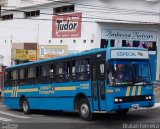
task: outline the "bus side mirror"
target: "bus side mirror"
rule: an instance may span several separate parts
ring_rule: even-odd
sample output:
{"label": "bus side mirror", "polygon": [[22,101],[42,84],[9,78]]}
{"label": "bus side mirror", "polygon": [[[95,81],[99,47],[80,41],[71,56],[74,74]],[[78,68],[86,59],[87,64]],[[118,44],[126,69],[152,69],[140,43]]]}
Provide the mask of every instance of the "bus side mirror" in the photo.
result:
{"label": "bus side mirror", "polygon": [[100,64],[100,70],[101,74],[104,74],[104,64]]}

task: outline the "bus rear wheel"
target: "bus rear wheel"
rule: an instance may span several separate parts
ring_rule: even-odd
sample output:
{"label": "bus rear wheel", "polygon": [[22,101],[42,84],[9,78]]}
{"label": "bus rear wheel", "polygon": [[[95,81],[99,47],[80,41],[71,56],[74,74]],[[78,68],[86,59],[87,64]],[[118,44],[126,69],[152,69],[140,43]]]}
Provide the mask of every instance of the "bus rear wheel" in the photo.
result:
{"label": "bus rear wheel", "polygon": [[25,98],[22,103],[22,109],[24,114],[29,114],[30,113],[29,104],[28,100]]}
{"label": "bus rear wheel", "polygon": [[78,110],[79,108],[79,114],[82,119],[87,121],[91,121],[92,119],[92,112],[91,112],[88,100],[84,99],[82,99],[79,104]]}

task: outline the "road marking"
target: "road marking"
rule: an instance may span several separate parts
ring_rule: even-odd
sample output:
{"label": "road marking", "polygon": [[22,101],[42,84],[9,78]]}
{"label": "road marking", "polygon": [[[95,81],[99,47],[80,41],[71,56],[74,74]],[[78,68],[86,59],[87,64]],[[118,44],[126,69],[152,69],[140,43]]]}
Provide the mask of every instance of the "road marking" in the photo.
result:
{"label": "road marking", "polygon": [[13,121],[11,119],[0,117],[0,121],[4,121],[6,122]]}
{"label": "road marking", "polygon": [[22,116],[9,113],[2,111],[0,111],[0,114],[6,115],[18,118],[27,119],[31,117]]}

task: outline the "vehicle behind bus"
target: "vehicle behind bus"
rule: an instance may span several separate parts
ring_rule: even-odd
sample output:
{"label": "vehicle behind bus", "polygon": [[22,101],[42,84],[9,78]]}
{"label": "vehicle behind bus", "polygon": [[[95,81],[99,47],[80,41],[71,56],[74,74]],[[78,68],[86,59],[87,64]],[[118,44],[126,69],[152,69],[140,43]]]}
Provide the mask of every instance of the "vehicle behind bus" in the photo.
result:
{"label": "vehicle behind bus", "polygon": [[149,63],[148,51],[144,49],[136,48],[111,48],[109,49],[96,49],[69,56],[61,57],[53,59],[44,60],[38,61],[31,63],[22,64],[15,66],[7,67],[5,70],[5,75],[4,100],[4,104],[13,109],[22,109],[25,114],[29,114],[31,109],[52,110],[59,110],[66,111],[79,112],[81,118],[85,120],[91,120],[93,117],[93,113],[100,112],[106,112],[115,111],[119,114],[125,114],[132,108],[136,109],[142,107],[151,107],[154,105],[154,101],[153,86],[151,80],[150,64]]}

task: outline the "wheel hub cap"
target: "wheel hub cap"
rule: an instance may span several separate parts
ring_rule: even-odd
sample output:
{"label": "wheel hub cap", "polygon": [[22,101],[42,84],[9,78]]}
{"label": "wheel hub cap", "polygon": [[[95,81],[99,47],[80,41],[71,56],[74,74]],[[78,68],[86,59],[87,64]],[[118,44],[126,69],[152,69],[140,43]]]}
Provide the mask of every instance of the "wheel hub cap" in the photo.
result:
{"label": "wheel hub cap", "polygon": [[82,104],[81,107],[81,113],[83,116],[87,116],[89,112],[89,108],[87,104]]}

